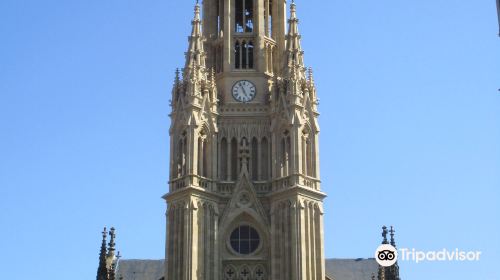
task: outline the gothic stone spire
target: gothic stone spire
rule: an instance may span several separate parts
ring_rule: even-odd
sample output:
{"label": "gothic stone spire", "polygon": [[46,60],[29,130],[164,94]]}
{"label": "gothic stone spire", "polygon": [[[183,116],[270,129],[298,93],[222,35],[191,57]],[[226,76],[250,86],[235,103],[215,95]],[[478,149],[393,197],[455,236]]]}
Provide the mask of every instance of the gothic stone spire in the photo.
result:
{"label": "gothic stone spire", "polygon": [[299,32],[298,27],[299,20],[296,13],[296,5],[293,1],[290,6],[290,10],[289,29],[288,34],[286,37],[287,41],[286,52],[286,65],[287,71],[284,72],[290,76],[298,75],[297,79],[298,78],[305,78],[304,72],[305,72],[303,57],[304,52],[302,51],[301,44],[301,36]]}
{"label": "gothic stone spire", "polygon": [[107,280],[108,274],[106,259],[106,255],[107,251],[106,246],[107,234],[107,230],[105,226],[104,229],[102,233],[102,241],[99,258],[99,265],[98,267],[96,280]]}
{"label": "gothic stone spire", "polygon": [[201,72],[205,66],[205,61],[206,55],[204,49],[204,38],[202,34],[202,27],[200,15],[200,4],[197,2],[195,6],[194,13],[194,18],[192,21],[192,30],[191,34],[189,38],[189,45],[188,50],[186,54],[186,62],[184,72],[184,78],[186,79],[192,78]]}

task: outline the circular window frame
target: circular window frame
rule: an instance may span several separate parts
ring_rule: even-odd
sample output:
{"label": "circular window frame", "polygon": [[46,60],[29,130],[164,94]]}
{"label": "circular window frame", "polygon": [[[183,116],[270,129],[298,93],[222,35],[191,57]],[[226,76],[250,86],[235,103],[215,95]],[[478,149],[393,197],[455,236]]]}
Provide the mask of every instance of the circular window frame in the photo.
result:
{"label": "circular window frame", "polygon": [[[259,253],[262,249],[264,241],[262,233],[260,229],[254,225],[250,223],[242,222],[232,226],[226,237],[226,246],[231,254],[242,257],[250,257],[254,256]],[[252,252],[248,254],[242,254],[233,249],[232,245],[231,244],[231,234],[238,228],[242,226],[248,226],[256,231],[259,236],[259,244],[256,249]]]}

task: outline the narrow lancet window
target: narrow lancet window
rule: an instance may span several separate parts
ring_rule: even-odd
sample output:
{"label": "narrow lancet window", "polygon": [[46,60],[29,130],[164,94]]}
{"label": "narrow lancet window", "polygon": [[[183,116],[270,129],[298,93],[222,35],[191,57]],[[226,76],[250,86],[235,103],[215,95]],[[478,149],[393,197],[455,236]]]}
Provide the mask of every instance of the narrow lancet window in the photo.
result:
{"label": "narrow lancet window", "polygon": [[239,42],[240,41],[236,41],[235,46],[235,67],[236,69],[240,69],[241,65],[241,46]]}
{"label": "narrow lancet window", "polygon": [[235,0],[235,32],[240,33],[244,32],[243,23],[244,25],[244,14],[243,10],[244,0]]}
{"label": "narrow lancet window", "polygon": [[268,153],[269,155],[269,149],[268,142],[267,138],[263,138],[261,144],[261,162],[260,164],[262,169],[261,172],[261,180],[268,180],[269,178],[269,158]]}
{"label": "narrow lancet window", "polygon": [[226,139],[227,138],[223,138],[220,143],[220,169],[220,179],[226,181],[228,178],[228,143]]}
{"label": "narrow lancet window", "polygon": [[254,56],[254,47],[252,42],[250,41],[247,45],[246,47],[247,51],[247,55],[248,69],[253,69],[254,65],[253,66]]}
{"label": "narrow lancet window", "polygon": [[265,14],[264,12],[265,18],[265,22],[266,26],[265,27],[266,32],[265,35],[271,38],[273,37],[273,1],[271,0],[266,0],[265,3]]}
{"label": "narrow lancet window", "polygon": [[253,138],[251,144],[251,168],[252,180],[256,181],[259,179],[258,176],[259,171],[258,168],[259,164],[258,151],[258,142],[256,138]]}
{"label": "narrow lancet window", "polygon": [[245,69],[247,68],[248,54],[248,46],[245,40],[244,42],[243,40],[242,45],[242,64],[241,62],[242,67],[240,68]]}
{"label": "narrow lancet window", "polygon": [[209,160],[209,146],[208,141],[205,140],[203,143],[203,147],[202,151],[203,161],[202,160],[203,171],[202,176],[205,177],[209,177],[209,164],[208,166]]}
{"label": "narrow lancet window", "polygon": [[249,33],[253,32],[253,27],[254,29],[253,22],[253,13],[254,15],[253,8],[253,0],[244,0],[245,2],[245,9],[244,13],[245,23],[245,32]]}
{"label": "narrow lancet window", "polygon": [[253,0],[235,0],[235,32],[240,33],[252,33],[254,28],[254,15]]}
{"label": "narrow lancet window", "polygon": [[231,142],[231,159],[230,163],[231,165],[231,180],[234,181],[237,179],[238,173],[237,175],[238,169],[238,146],[237,141],[234,137]]}

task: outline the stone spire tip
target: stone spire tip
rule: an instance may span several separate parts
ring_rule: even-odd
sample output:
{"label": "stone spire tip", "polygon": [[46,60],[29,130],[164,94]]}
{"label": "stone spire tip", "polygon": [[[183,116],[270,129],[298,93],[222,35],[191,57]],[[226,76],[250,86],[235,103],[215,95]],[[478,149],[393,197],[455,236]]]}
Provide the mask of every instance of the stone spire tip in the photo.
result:
{"label": "stone spire tip", "polygon": [[389,244],[387,237],[388,231],[386,226],[384,225],[382,228],[382,234],[383,240],[382,244]]}
{"label": "stone spire tip", "polygon": [[396,247],[396,244],[394,236],[395,236],[395,231],[393,226],[391,226],[390,229],[390,233],[391,239],[390,244],[395,247]]}
{"label": "stone spire tip", "polygon": [[290,6],[291,15],[291,19],[296,19],[296,4],[294,0],[292,0],[292,2]]}

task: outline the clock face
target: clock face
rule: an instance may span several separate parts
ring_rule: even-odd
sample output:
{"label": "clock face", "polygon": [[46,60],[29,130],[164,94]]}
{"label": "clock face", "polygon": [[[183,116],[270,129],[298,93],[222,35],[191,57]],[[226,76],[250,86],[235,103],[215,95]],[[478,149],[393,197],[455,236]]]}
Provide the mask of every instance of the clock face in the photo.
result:
{"label": "clock face", "polygon": [[256,90],[255,85],[251,82],[246,80],[242,80],[235,83],[232,89],[232,95],[235,100],[241,102],[246,103],[251,101],[255,98],[256,94]]}

